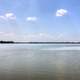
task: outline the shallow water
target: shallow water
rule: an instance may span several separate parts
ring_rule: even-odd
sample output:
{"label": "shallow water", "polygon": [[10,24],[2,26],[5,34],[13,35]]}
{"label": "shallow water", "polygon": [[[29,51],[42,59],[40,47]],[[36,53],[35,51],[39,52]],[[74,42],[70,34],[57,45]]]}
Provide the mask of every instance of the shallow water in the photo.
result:
{"label": "shallow water", "polygon": [[71,45],[61,44],[57,45],[51,44],[2,44],[4,45],[0,45],[0,80],[80,80],[80,45]]}

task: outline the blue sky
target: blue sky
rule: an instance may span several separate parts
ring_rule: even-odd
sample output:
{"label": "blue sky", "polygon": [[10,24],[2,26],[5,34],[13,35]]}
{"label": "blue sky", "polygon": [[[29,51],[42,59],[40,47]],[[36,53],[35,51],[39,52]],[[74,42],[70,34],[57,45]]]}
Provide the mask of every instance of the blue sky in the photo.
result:
{"label": "blue sky", "polygon": [[0,40],[6,40],[23,41],[80,41],[80,0],[0,0]]}

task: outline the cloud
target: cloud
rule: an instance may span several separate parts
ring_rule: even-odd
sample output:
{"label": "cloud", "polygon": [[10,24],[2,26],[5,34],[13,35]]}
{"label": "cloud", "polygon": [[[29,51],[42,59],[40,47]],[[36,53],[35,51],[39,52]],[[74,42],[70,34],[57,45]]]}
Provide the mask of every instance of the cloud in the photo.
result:
{"label": "cloud", "polygon": [[20,35],[22,34],[18,34],[13,32],[0,32],[0,40],[6,40],[19,41],[23,41],[27,42],[28,40],[28,42],[33,41],[38,42],[36,41],[48,42],[49,41],[50,42],[55,41],[53,42],[58,41],[80,41],[79,35],[78,37],[77,35],[75,39],[74,34],[73,36],[69,34],[65,34],[59,33],[56,34],[55,32],[55,34],[45,33],[46,32],[42,33],[44,32],[39,33],[35,33],[31,34],[33,33],[24,34]]}
{"label": "cloud", "polygon": [[53,35],[52,35],[48,33],[35,33],[31,34],[28,34],[24,35],[24,39],[23,37],[24,41],[36,41],[34,42],[41,41],[53,41],[54,39]]}
{"label": "cloud", "polygon": [[12,32],[0,32],[0,40],[10,40],[15,41],[17,37],[16,38],[16,33]]}
{"label": "cloud", "polygon": [[63,9],[59,9],[58,11],[57,9],[56,16],[64,16],[69,12],[67,10]]}
{"label": "cloud", "polygon": [[4,36],[6,36],[10,37],[11,35],[11,37],[15,36],[15,33],[5,33]]}
{"label": "cloud", "polygon": [[16,20],[16,17],[14,13],[7,13],[5,14],[0,16],[0,19],[5,20]]}
{"label": "cloud", "polygon": [[37,21],[37,17],[27,17],[27,19],[25,20],[30,21]]}
{"label": "cloud", "polygon": [[17,17],[13,14],[15,13],[6,13],[5,16],[7,19],[15,20],[16,18]]}
{"label": "cloud", "polygon": [[6,20],[5,16],[2,16],[1,14],[0,19],[5,20]]}
{"label": "cloud", "polygon": [[15,34],[16,33],[10,32],[0,32],[0,36],[14,36]]}

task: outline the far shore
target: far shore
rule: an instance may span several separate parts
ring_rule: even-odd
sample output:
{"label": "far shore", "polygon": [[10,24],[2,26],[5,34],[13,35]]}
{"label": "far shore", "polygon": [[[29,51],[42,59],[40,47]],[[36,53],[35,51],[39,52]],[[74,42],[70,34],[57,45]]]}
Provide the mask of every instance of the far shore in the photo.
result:
{"label": "far shore", "polygon": [[9,41],[0,41],[0,44],[80,44],[80,42],[21,42]]}

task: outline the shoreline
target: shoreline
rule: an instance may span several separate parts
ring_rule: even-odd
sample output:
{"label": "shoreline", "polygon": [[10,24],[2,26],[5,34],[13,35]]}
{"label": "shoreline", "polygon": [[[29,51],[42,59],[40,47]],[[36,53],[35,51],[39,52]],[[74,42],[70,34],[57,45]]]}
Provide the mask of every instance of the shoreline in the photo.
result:
{"label": "shoreline", "polygon": [[15,42],[11,41],[13,42],[0,42],[0,44],[80,44],[80,42]]}

